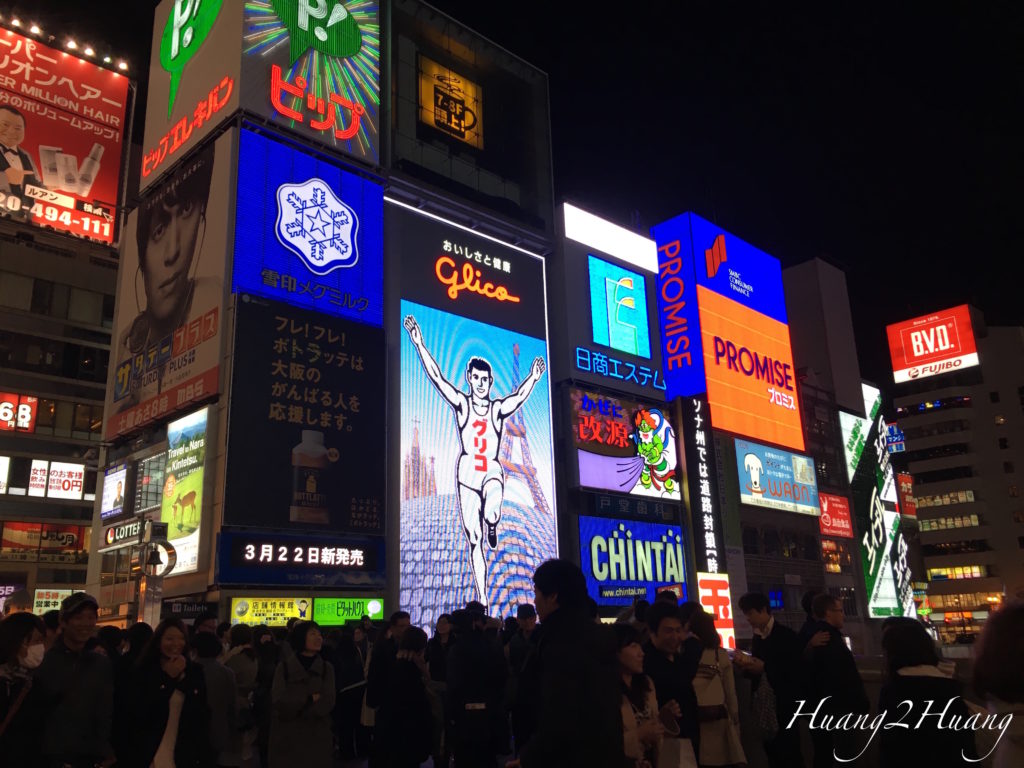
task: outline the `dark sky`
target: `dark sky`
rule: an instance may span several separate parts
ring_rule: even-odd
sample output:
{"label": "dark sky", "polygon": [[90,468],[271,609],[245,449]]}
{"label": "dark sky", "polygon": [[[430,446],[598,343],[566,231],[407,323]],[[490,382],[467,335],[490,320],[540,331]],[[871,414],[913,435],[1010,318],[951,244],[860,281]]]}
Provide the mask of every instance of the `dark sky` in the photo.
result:
{"label": "dark sky", "polygon": [[[890,382],[884,324],[966,301],[983,309],[989,324],[1024,324],[1024,309],[1017,278],[1024,240],[1024,6],[1007,1],[944,7],[934,4],[822,5],[809,11],[778,4],[646,1],[614,6],[574,2],[530,4],[460,0],[435,0],[434,5],[550,74],[556,198],[569,198],[620,223],[648,225],[690,209],[780,258],[785,266],[823,255],[847,271],[864,375],[881,383]],[[68,19],[84,33],[103,34],[131,57],[135,76],[144,74],[151,36],[152,0],[103,2],[104,13],[70,0],[43,0],[44,17]]]}

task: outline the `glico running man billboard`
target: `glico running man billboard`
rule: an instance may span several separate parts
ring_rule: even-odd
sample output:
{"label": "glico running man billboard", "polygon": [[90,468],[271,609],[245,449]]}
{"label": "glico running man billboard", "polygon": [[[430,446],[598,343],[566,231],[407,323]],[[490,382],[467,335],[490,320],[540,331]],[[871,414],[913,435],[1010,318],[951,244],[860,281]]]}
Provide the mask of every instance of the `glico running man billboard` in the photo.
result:
{"label": "glico running man billboard", "polygon": [[695,215],[685,214],[653,227],[659,257],[658,295],[659,317],[668,399],[707,392],[713,428],[803,451],[804,444],[779,261]]}
{"label": "glico running man billboard", "polygon": [[551,408],[548,363],[544,262],[537,256],[391,201],[384,207],[390,262],[401,270],[401,520],[401,607],[410,611],[414,623],[425,624],[473,599],[484,603],[492,615],[507,615],[518,603],[533,601],[532,573],[540,563],[556,555]]}
{"label": "glico running man billboard", "polygon": [[979,358],[968,305],[961,305],[949,309],[887,326],[887,332],[895,382],[900,383],[951,372],[979,365]]}

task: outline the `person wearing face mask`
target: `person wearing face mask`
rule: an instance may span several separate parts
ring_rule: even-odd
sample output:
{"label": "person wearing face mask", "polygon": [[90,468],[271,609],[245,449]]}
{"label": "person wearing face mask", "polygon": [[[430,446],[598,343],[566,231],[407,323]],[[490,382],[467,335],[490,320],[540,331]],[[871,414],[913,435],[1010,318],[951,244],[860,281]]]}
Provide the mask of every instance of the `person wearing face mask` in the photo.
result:
{"label": "person wearing face mask", "polygon": [[118,727],[123,730],[125,741],[118,751],[118,768],[212,768],[216,761],[209,734],[210,715],[207,700],[206,680],[202,668],[188,658],[187,631],[183,621],[169,617],[160,623],[139,658],[131,682],[129,722]]}
{"label": "person wearing face mask", "polygon": [[23,709],[23,705],[32,687],[32,673],[42,662],[45,652],[44,638],[45,626],[40,618],[30,613],[18,613],[0,622],[0,755],[4,756],[4,764],[12,766],[27,765],[31,761],[35,746],[30,739],[25,739],[23,735],[31,730],[28,723],[29,709]]}

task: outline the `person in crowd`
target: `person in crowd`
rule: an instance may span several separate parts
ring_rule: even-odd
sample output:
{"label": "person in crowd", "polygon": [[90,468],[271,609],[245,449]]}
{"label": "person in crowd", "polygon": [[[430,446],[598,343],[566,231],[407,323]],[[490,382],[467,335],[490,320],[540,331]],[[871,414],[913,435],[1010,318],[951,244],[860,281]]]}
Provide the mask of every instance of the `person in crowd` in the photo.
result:
{"label": "person in crowd", "polygon": [[57,609],[52,609],[42,614],[42,619],[45,626],[45,636],[44,643],[46,650],[49,650],[55,642],[60,630],[60,611]]}
{"label": "person in crowd", "polygon": [[689,631],[701,642],[702,653],[693,685],[697,696],[700,731],[698,761],[701,766],[728,766],[746,764],[746,757],[740,741],[739,728],[739,710],[732,664],[728,655],[721,647],[721,639],[715,628],[713,616],[703,611],[695,611],[688,622]]}
{"label": "person in crowd", "polygon": [[33,601],[32,596],[26,589],[21,589],[15,591],[5,598],[3,605],[3,613],[5,617],[13,614],[25,612],[32,613]]}
{"label": "person in crowd", "polygon": [[655,598],[655,602],[665,602],[677,606],[679,605],[679,596],[673,590],[667,589],[662,589],[657,592]]}
{"label": "person in crowd", "polygon": [[254,708],[254,695],[258,685],[259,665],[253,642],[253,629],[246,624],[238,624],[231,627],[228,635],[230,648],[223,660],[224,665],[234,673],[237,692],[238,726],[241,733],[241,746],[240,765],[249,766],[254,763],[255,747],[257,739],[257,723]]}
{"label": "person in crowd", "polygon": [[383,699],[383,690],[390,678],[390,671],[397,653],[397,647],[402,635],[410,625],[410,613],[403,611],[397,611],[390,616],[388,628],[384,636],[375,643],[370,658],[367,679],[367,703],[369,707],[374,708],[378,707]]}
{"label": "person in crowd", "polygon": [[192,626],[193,633],[197,634],[203,632],[207,632],[216,635],[219,622],[217,613],[213,611],[207,611],[195,619]]}
{"label": "person in crowd", "polygon": [[974,691],[986,700],[990,711],[998,716],[997,723],[1009,719],[1006,730],[995,747],[993,768],[1015,768],[1024,764],[1024,654],[1020,653],[1024,645],[1024,603],[1015,601],[990,614],[975,645],[974,678]]}
{"label": "person in crowd", "polygon": [[254,628],[253,633],[258,665],[257,685],[253,695],[253,712],[258,732],[257,743],[261,768],[266,768],[268,764],[269,738],[272,710],[271,695],[275,673],[281,657],[280,648],[271,629],[264,625]]}
{"label": "person in crowd", "polygon": [[[112,659],[114,690],[114,723],[128,723],[132,717],[134,678],[139,658],[154,634],[153,628],[147,622],[136,622],[125,631],[122,655]],[[126,729],[118,728],[112,730],[114,752],[120,756],[126,747],[122,744],[128,735]]]}
{"label": "person in crowd", "polygon": [[[888,675],[879,695],[879,712],[887,711],[894,719],[907,709],[903,702],[912,702],[911,711],[916,714],[924,712],[928,702],[941,702],[949,717],[959,716],[965,720],[970,716],[962,696],[963,686],[939,669],[935,643],[919,621],[890,624],[881,637]],[[916,763],[923,765],[945,765],[952,759],[958,762],[977,761],[973,731],[940,727],[937,718],[925,718],[912,730],[900,728],[883,729],[880,734],[880,765],[884,768],[901,768]]]}
{"label": "person in crowd", "polygon": [[187,628],[179,618],[167,618],[160,623],[138,659],[131,681],[129,718],[118,726],[123,738],[119,740],[118,766],[126,768],[210,768],[217,763],[209,732],[210,712],[203,669],[188,658]]}
{"label": "person in crowd", "polygon": [[209,711],[209,733],[210,745],[216,756],[216,766],[241,766],[242,740],[242,731],[239,725],[238,689],[234,672],[218,660],[223,650],[222,644],[214,634],[204,632],[196,635],[193,642],[197,665],[202,669],[206,686],[207,700]]}
{"label": "person in crowd", "polygon": [[612,628],[616,636],[618,667],[622,682],[622,714],[625,757],[637,761],[644,760],[652,766],[658,765],[659,753],[664,734],[678,735],[678,718],[680,711],[678,703],[674,701],[667,702],[664,707],[659,708],[653,682],[643,671],[644,652],[641,643],[641,633],[633,626],[624,622],[615,624]]}
{"label": "person in crowd", "polygon": [[564,558],[543,562],[534,573],[535,603],[542,630],[535,653],[530,655],[520,681],[520,696],[538,709],[535,727],[519,750],[519,758],[509,765],[525,768],[593,768],[599,766],[621,766],[625,760],[621,714],[621,698],[615,638],[610,629],[586,618],[586,581],[579,567]]}
{"label": "person in crowd", "polygon": [[491,638],[485,634],[486,616],[478,605],[453,612],[452,616],[455,638],[448,656],[447,687],[450,715],[451,750],[454,756],[456,766],[492,766],[502,745],[505,713],[503,692],[507,671],[504,655]]}
{"label": "person in crowd", "polygon": [[113,662],[115,660],[121,656],[125,637],[125,630],[115,626],[104,626],[99,629],[97,635],[97,646],[96,651],[101,653]]}
{"label": "person in crowd", "polygon": [[519,631],[519,625],[517,616],[510,615],[505,618],[500,636],[503,647],[506,647],[510,641]]}
{"label": "person in crowd", "polygon": [[690,744],[670,744],[673,750],[686,750],[690,747],[697,754],[700,731],[697,716],[697,701],[693,683],[702,650],[699,641],[690,636],[685,624],[697,612],[701,610],[699,604],[689,602],[682,607],[677,607],[674,602],[656,600],[646,612],[650,640],[644,648],[644,673],[652,679],[660,708],[672,700],[678,704],[680,712],[677,718],[678,738]]}
{"label": "person in crowd", "polygon": [[272,692],[272,717],[269,748],[269,768],[289,768],[296,765],[305,768],[333,768],[333,740],[331,715],[336,699],[336,686],[333,666],[322,658],[323,637],[319,625],[310,621],[298,621],[287,638],[292,652],[284,654],[274,676]]}
{"label": "person in crowd", "polygon": [[[847,713],[860,714],[870,712],[868,698],[853,656],[846,644],[841,632],[844,622],[844,614],[841,602],[830,594],[822,593],[813,597],[812,608],[817,624],[805,651],[805,659],[809,659],[810,667],[809,700],[813,702],[824,701],[821,710],[823,714],[841,715]],[[833,765],[836,754],[844,758],[858,753],[861,747],[857,742],[857,734],[840,730],[834,731],[819,728],[811,730],[811,739],[814,746],[814,768]],[[819,646],[813,645],[813,638],[820,633],[828,633],[827,643]]]}
{"label": "person in crowd", "polygon": [[443,684],[447,678],[447,658],[450,647],[451,633],[451,616],[447,614],[441,614],[436,621],[434,636],[429,640],[426,651],[426,657],[429,669],[429,680]]}
{"label": "person in crowd", "polygon": [[518,631],[510,639],[508,643],[508,658],[511,673],[515,679],[521,673],[527,657],[532,647],[532,642],[537,625],[537,613],[535,607],[527,602],[517,606],[517,615]]}
{"label": "person in crowd", "polygon": [[[822,592],[816,589],[806,590],[801,599],[801,606],[805,613],[805,620],[798,633],[798,639],[802,651],[808,648],[809,643],[814,639],[815,643],[814,647],[819,647],[823,644],[822,631],[819,625],[819,621],[813,613],[812,607],[814,599]],[[826,635],[824,642],[828,639]]]}
{"label": "person in crowd", "polygon": [[45,655],[37,671],[32,691],[27,701],[40,721],[39,733],[43,759],[50,764],[91,765],[113,760],[114,754],[111,742],[111,730],[113,703],[113,677],[110,661],[100,654],[86,650],[87,643],[94,636],[98,615],[98,602],[86,592],[75,592],[62,601],[60,612],[60,635]]}
{"label": "person in crowd", "polygon": [[440,721],[435,724],[434,709],[426,684],[428,671],[425,654],[428,643],[426,633],[418,627],[410,627],[402,635],[389,681],[376,720],[376,736],[380,751],[378,758],[383,768],[414,768],[426,760],[434,749],[435,741],[434,732],[439,731]]}
{"label": "person in crowd", "polygon": [[364,670],[364,676],[366,669],[366,664],[369,656],[370,644],[368,636],[364,627],[361,623],[354,626],[352,632],[352,639],[359,653],[361,662]]}
{"label": "person in crowd", "polygon": [[229,634],[232,626],[230,622],[225,621],[219,623],[216,628],[216,635],[222,646],[222,655],[225,655],[230,649],[230,641]]}
{"label": "person in crowd", "polygon": [[796,632],[774,619],[768,598],[763,593],[747,593],[740,598],[738,606],[752,629],[753,635],[751,655],[738,651],[734,657],[736,666],[753,679],[752,688],[756,692],[763,674],[776,699],[777,731],[773,737],[762,741],[771,768],[803,768],[803,760],[798,729],[786,729],[796,709],[798,699],[804,698],[801,682],[803,674],[802,663],[802,650]]}
{"label": "person in crowd", "polygon": [[46,651],[44,642],[45,626],[40,618],[31,613],[18,613],[5,618],[0,624],[0,755],[5,766],[12,768],[29,768],[35,762],[39,747],[37,740],[26,736],[35,732],[38,725],[31,717],[31,709],[24,706],[33,684],[32,675],[42,662]]}
{"label": "person in crowd", "polygon": [[354,640],[354,629],[346,628],[336,635],[333,661],[337,690],[337,701],[334,711],[335,734],[342,759],[352,759],[360,754],[361,744],[357,744],[357,737],[361,705],[365,688],[365,675],[362,658]]}

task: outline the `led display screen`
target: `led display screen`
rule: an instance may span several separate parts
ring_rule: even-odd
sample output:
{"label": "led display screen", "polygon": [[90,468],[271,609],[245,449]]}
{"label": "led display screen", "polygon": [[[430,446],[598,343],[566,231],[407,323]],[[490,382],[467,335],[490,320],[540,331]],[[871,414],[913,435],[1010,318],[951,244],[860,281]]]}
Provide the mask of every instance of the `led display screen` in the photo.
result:
{"label": "led display screen", "polygon": [[362,597],[342,598],[332,597],[324,598],[316,597],[314,601],[314,607],[313,620],[323,626],[333,626],[342,625],[350,621],[359,622],[363,616],[368,616],[371,620],[378,621],[385,619],[384,602],[381,597]]}
{"label": "led display screen", "polygon": [[861,417],[841,411],[839,413],[840,428],[847,468],[848,480],[852,482],[864,450],[873,421],[878,414],[881,407],[881,393],[878,389],[862,383],[862,392],[867,410],[867,418]]}
{"label": "led display screen", "polygon": [[104,477],[101,504],[101,520],[105,521],[121,515],[126,507],[125,499],[128,491],[127,478],[127,465],[123,464],[107,470]]}
{"label": "led display screen", "polygon": [[629,606],[638,598],[653,602],[658,590],[672,588],[683,600],[687,597],[686,580],[685,542],[682,530],[678,526],[613,519],[579,516],[580,560],[590,594],[599,605],[612,606]]}
{"label": "led display screen", "polygon": [[383,264],[382,260],[383,188],[324,160],[244,129],[240,135],[233,277],[233,290],[248,292],[314,310],[380,326],[383,321]]}
{"label": "led display screen", "polygon": [[644,275],[598,258],[591,254],[588,258],[588,265],[593,342],[637,357],[650,358],[650,330],[648,324],[646,284]]}
{"label": "led display screen", "polygon": [[[0,392],[0,431],[7,431],[34,432],[38,405],[37,397],[14,393]],[[2,120],[2,108],[0,108],[0,120]]]}
{"label": "led display screen", "polygon": [[129,81],[122,73],[103,68],[66,50],[58,50],[9,29],[0,30],[0,142],[7,151],[0,156],[0,216],[109,244],[113,243],[120,204],[122,160],[124,156],[125,119],[130,113]]}
{"label": "led display screen", "polygon": [[207,421],[210,408],[205,408],[169,424],[167,435],[168,442],[167,461],[164,476],[162,500],[160,510],[160,521],[168,525],[167,539],[176,549],[177,561],[169,575],[174,576],[198,571],[198,560],[203,514],[209,503],[204,506],[204,480],[207,449]]}
{"label": "led display screen", "polygon": [[824,493],[819,493],[820,515],[820,532],[822,536],[826,536],[846,538],[854,538],[849,500],[845,497]]}
{"label": "led display screen", "polygon": [[105,438],[111,440],[187,410],[218,392],[222,334],[224,323],[224,282],[232,189],[230,184],[234,134],[228,132],[198,152],[153,190],[128,217],[121,258],[105,412]]}
{"label": "led display screen", "polygon": [[419,121],[424,124],[477,149],[483,149],[483,91],[480,85],[466,78],[462,75],[420,54],[418,60]]}
{"label": "led display screen", "polygon": [[900,383],[937,375],[979,365],[979,358],[968,305],[961,305],[949,309],[887,326],[887,332],[895,382]]}
{"label": "led display screen", "polygon": [[903,516],[913,518],[917,518],[917,506],[913,489],[914,481],[911,473],[896,473],[896,479],[900,511]]}
{"label": "led display screen", "polygon": [[570,394],[572,405],[573,431],[576,447],[580,486],[663,499],[680,500],[684,477],[677,453],[676,431],[663,403],[659,407],[573,388]]}
{"label": "led display screen", "polygon": [[401,401],[401,608],[411,611],[413,623],[425,624],[471,600],[480,600],[493,615],[507,615],[518,603],[533,601],[532,573],[541,562],[556,555],[551,415],[543,261],[534,255],[400,205],[386,207],[392,261],[402,274],[400,371]]}
{"label": "led display screen", "polygon": [[734,441],[740,489],[740,501],[745,504],[818,516],[820,512],[814,460],[808,457],[738,439]]}
{"label": "led display screen", "polygon": [[235,624],[246,624],[254,626],[264,625],[269,626],[286,626],[289,619],[312,620],[313,598],[309,596],[290,596],[278,595],[273,597],[231,597],[231,608],[230,623]]}

